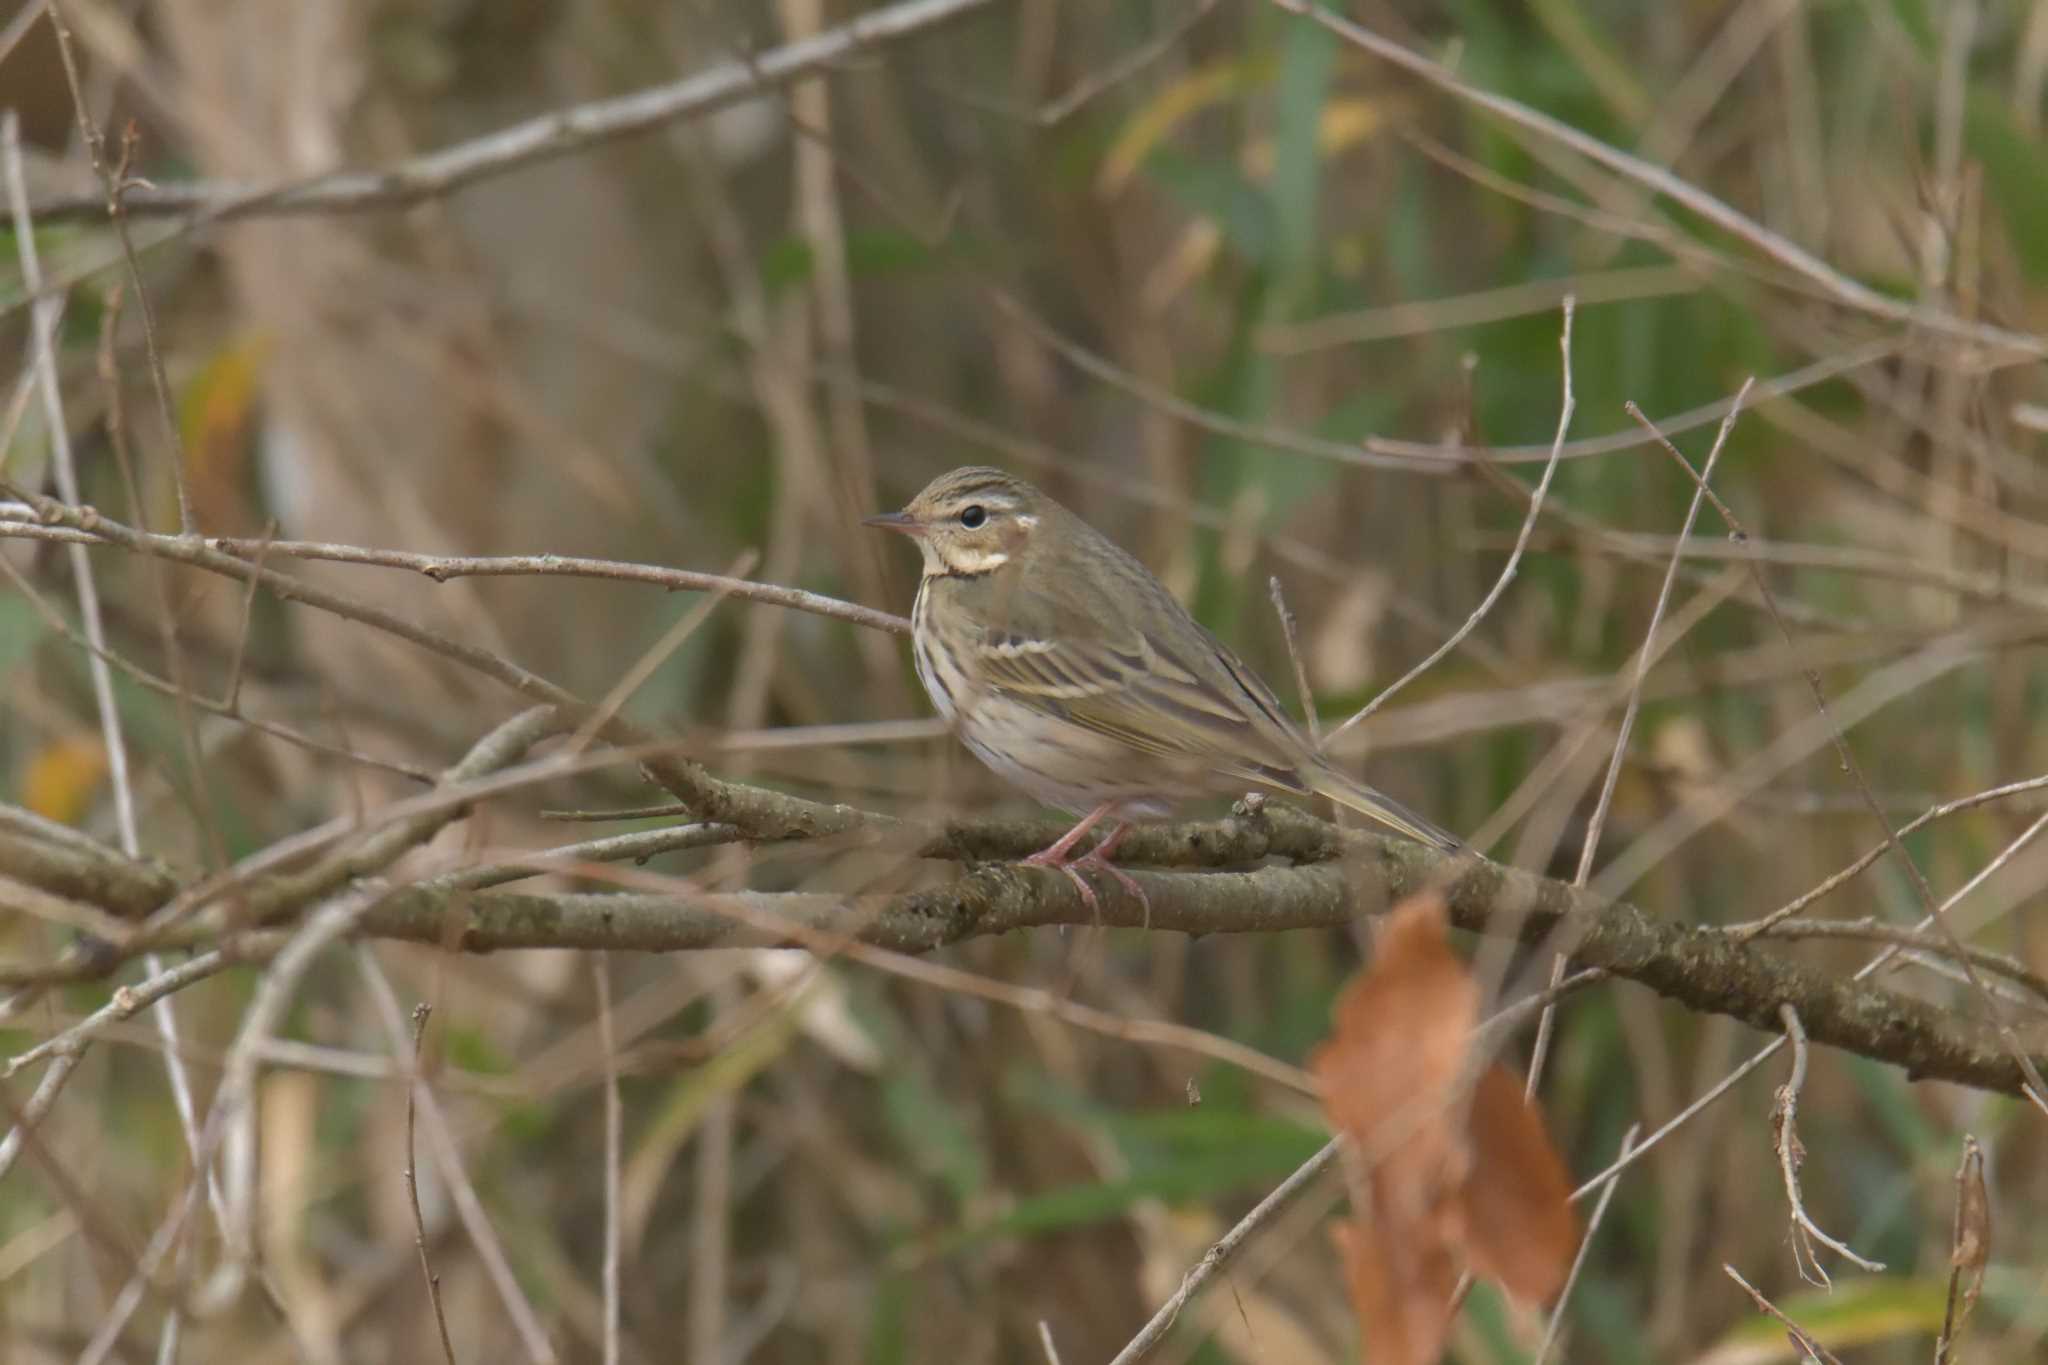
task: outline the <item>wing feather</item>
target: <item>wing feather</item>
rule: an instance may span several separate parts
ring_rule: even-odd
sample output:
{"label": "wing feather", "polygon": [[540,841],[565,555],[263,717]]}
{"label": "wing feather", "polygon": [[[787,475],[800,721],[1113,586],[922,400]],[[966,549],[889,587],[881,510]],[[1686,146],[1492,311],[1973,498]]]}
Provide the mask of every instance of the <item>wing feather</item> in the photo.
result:
{"label": "wing feather", "polygon": [[1162,758],[1189,759],[1215,771],[1270,782],[1272,769],[1291,770],[1300,762],[1289,743],[1293,729],[1260,681],[1218,644],[1216,666],[1204,669],[1200,660],[1181,659],[1156,639],[1135,630],[1126,636],[1065,641],[1001,633],[983,640],[976,659],[983,684],[1010,700]]}

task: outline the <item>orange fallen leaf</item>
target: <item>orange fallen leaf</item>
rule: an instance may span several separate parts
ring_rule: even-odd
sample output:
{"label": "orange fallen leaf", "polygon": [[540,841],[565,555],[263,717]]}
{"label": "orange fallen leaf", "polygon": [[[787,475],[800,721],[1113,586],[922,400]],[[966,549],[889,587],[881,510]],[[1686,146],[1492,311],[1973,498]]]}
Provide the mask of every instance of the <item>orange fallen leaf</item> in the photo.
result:
{"label": "orange fallen leaf", "polygon": [[1559,1293],[1577,1247],[1565,1170],[1511,1072],[1496,1064],[1470,1076],[1469,1041],[1478,1016],[1479,990],[1445,939],[1443,903],[1433,896],[1410,901],[1391,912],[1371,964],[1342,992],[1331,1037],[1311,1058],[1331,1124],[1348,1137],[1346,1165],[1353,1221],[1334,1230],[1354,1305],[1376,1361],[1386,1365],[1425,1365],[1440,1359],[1450,1324],[1449,1303],[1462,1267],[1495,1280],[1517,1298],[1538,1303]]}

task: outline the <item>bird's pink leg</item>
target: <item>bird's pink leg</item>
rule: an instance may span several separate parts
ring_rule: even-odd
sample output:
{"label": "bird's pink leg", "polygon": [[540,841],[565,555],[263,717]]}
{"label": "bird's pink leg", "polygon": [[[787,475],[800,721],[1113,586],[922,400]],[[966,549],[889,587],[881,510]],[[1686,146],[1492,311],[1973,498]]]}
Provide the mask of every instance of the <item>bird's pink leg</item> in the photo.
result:
{"label": "bird's pink leg", "polygon": [[1071,830],[1045,849],[1022,860],[1023,865],[1057,868],[1073,883],[1094,918],[1100,921],[1100,910],[1097,895],[1081,873],[1074,869],[1073,847],[1116,807],[1116,801],[1105,801],[1090,811]]}
{"label": "bird's pink leg", "polygon": [[1088,865],[1102,870],[1114,879],[1144,907],[1145,921],[1148,928],[1150,912],[1149,900],[1137,882],[1107,860],[1131,828],[1129,822],[1122,821],[1094,848],[1079,858],[1073,857],[1073,847],[1117,807],[1118,802],[1108,801],[1097,806],[1079,821],[1074,828],[1046,849],[1022,860],[1025,865],[1057,868],[1070,879],[1095,918],[1100,921],[1099,899],[1079,869]]}
{"label": "bird's pink leg", "polygon": [[1069,831],[1047,848],[1022,860],[1027,865],[1064,868],[1072,859],[1072,850],[1077,843],[1117,806],[1115,801],[1105,801],[1090,811]]}
{"label": "bird's pink leg", "polygon": [[1085,867],[1093,867],[1107,874],[1141,905],[1143,912],[1143,927],[1150,928],[1150,899],[1136,880],[1108,860],[1131,829],[1130,822],[1120,822],[1115,829],[1086,854],[1072,863],[1069,870]]}

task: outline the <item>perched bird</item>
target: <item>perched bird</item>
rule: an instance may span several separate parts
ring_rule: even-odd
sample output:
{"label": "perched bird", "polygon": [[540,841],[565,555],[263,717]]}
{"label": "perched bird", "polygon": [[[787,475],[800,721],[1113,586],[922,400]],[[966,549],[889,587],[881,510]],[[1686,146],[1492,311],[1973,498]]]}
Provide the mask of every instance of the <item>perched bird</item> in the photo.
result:
{"label": "perched bird", "polygon": [[[1227,647],[1199,624],[1140,562],[1034,486],[995,469],[968,466],[933,479],[902,511],[868,518],[866,523],[903,533],[917,541],[924,564],[912,616],[915,669],[936,707],[971,751],[995,772],[1041,801],[1082,817],[1070,832],[1025,862],[1063,869],[1093,908],[1096,896],[1077,868],[1098,867],[1144,900],[1134,881],[1107,862],[1134,817],[1162,814],[1181,797],[1243,791],[1247,784],[1324,797],[1445,851],[1463,849],[1457,838],[1329,764],[1290,719],[1269,688]],[[1114,821],[1109,834],[1082,858],[1072,851],[1105,818]]]}

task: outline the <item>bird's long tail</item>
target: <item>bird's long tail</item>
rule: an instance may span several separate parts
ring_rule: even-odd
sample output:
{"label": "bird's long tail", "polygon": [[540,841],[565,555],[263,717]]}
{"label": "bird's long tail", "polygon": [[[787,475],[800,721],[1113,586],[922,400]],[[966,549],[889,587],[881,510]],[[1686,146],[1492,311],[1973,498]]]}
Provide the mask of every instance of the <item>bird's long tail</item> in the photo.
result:
{"label": "bird's long tail", "polygon": [[1303,766],[1299,776],[1311,791],[1383,824],[1408,837],[1445,851],[1454,852],[1466,851],[1462,840],[1388,797],[1327,764],[1317,762]]}

